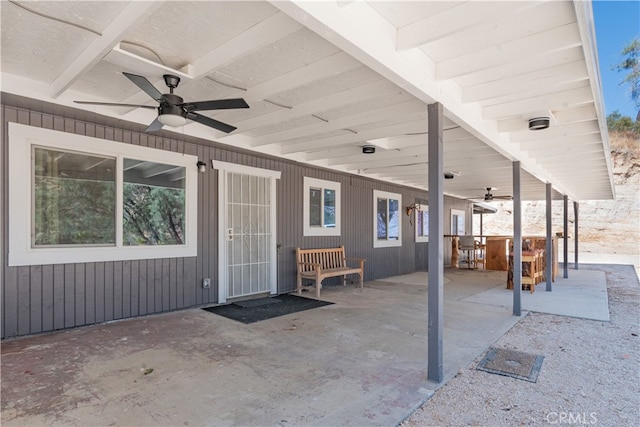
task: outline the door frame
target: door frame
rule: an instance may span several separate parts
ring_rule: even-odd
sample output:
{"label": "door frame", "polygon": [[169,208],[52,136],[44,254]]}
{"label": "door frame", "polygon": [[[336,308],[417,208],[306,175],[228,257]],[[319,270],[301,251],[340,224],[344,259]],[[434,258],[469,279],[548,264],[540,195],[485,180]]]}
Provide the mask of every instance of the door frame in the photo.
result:
{"label": "door frame", "polygon": [[265,178],[270,178],[271,182],[270,195],[270,226],[272,238],[270,250],[271,260],[270,272],[269,276],[271,283],[270,294],[277,294],[277,248],[276,217],[277,211],[276,188],[276,180],[280,179],[281,175],[281,171],[277,171],[252,167],[233,163],[211,160],[212,167],[218,171],[218,275],[218,303],[226,303],[228,295],[227,267],[226,234],[226,208],[228,203],[227,184],[227,173],[229,172],[257,176]]}

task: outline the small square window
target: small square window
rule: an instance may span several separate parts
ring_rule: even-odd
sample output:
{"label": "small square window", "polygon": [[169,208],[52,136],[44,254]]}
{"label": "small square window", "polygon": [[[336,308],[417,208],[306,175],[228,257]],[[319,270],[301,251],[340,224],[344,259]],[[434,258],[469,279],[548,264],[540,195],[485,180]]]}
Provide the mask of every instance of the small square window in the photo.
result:
{"label": "small square window", "polygon": [[466,235],[465,228],[465,211],[456,209],[451,209],[451,235]]}
{"label": "small square window", "polygon": [[340,236],[340,183],[336,182],[304,177],[304,208],[303,206],[304,232],[305,236]]}
{"label": "small square window", "polygon": [[417,205],[415,212],[415,220],[416,242],[428,242],[429,226],[429,214],[427,205]]}
{"label": "small square window", "polygon": [[402,246],[400,208],[402,202],[400,194],[390,193],[374,190],[373,220],[374,226],[374,248],[381,247],[387,247]]}

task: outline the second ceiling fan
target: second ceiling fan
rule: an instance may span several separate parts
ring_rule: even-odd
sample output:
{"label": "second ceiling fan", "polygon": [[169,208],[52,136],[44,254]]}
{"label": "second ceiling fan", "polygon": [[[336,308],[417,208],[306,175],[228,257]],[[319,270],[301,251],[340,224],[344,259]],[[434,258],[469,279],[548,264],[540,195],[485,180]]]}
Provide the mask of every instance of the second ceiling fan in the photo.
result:
{"label": "second ceiling fan", "polygon": [[501,200],[511,200],[514,198],[510,195],[506,196],[496,196],[492,194],[492,191],[497,190],[497,188],[491,187],[485,187],[487,191],[487,192],[484,196],[484,201]]}
{"label": "second ceiling fan", "polygon": [[79,104],[145,108],[158,110],[158,117],[147,127],[146,132],[159,130],[165,125],[174,127],[185,125],[188,119],[227,133],[232,132],[236,127],[197,113],[197,111],[250,108],[243,98],[223,99],[192,102],[184,102],[183,98],[173,93],[181,80],[178,76],[167,74],[163,75],[165,83],[169,88],[169,94],[163,94],[151,84],[147,78],[139,75],[123,72],[126,77],[143,91],[159,103],[158,107],[146,105],[81,101],[73,101]]}

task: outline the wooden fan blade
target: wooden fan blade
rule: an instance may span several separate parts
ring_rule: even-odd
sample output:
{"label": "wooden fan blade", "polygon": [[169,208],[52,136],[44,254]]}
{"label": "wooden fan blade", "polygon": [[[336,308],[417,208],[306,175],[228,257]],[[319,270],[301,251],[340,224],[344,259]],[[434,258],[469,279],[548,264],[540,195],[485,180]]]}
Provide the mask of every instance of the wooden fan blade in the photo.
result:
{"label": "wooden fan blade", "polygon": [[224,132],[229,133],[238,128],[227,124],[213,119],[190,111],[187,115],[187,118],[202,124]]}
{"label": "wooden fan blade", "polygon": [[80,101],[73,101],[74,103],[92,105],[112,106],[123,107],[145,108],[150,109],[157,109],[157,107],[155,106],[142,105],[134,104],[110,103],[104,102],[102,102]]}
{"label": "wooden fan blade", "polygon": [[203,101],[193,102],[189,102],[181,104],[181,106],[190,112],[196,111],[213,110],[225,109],[229,109],[250,108],[243,98],[236,98],[234,99],[226,99]]}
{"label": "wooden fan blade", "polygon": [[161,103],[163,96],[145,77],[125,72],[122,73],[137,86],[155,100]]}

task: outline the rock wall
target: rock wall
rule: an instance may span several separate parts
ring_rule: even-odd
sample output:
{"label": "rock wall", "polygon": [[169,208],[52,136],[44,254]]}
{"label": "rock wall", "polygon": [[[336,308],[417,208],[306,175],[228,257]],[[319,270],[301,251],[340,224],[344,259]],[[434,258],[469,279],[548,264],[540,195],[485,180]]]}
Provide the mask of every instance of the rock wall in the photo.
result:
{"label": "rock wall", "polygon": [[[640,140],[624,141],[612,134],[611,139],[616,200],[586,201],[579,203],[579,229],[580,251],[602,254],[617,254],[634,255],[640,259]],[[485,235],[497,234],[508,235],[512,234],[512,202],[491,202],[493,206],[498,208],[497,214],[483,215],[483,231]],[[545,201],[523,203],[522,223],[524,235],[542,235],[546,234],[545,209]],[[552,205],[552,230],[554,234],[563,230],[563,201],[554,201]],[[573,201],[569,200],[569,237],[573,239],[574,229]],[[477,214],[474,219],[474,234],[479,234],[479,219]],[[574,245],[570,239],[570,253]]]}

